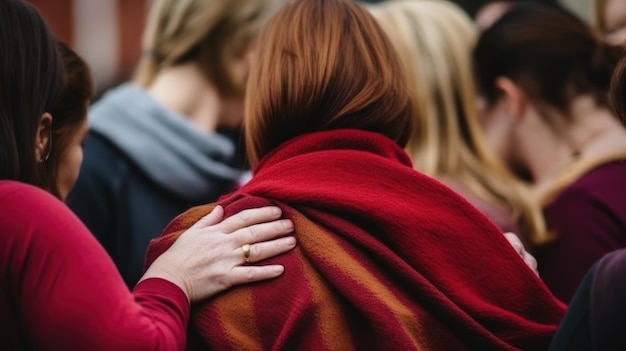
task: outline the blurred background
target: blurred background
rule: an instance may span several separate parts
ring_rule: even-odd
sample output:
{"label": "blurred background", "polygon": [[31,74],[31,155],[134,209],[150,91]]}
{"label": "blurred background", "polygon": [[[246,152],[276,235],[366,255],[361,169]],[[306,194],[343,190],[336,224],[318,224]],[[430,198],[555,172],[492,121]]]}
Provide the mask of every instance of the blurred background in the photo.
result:
{"label": "blurred background", "polygon": [[[136,63],[141,54],[141,38],[146,16],[151,0],[30,0],[42,13],[58,36],[86,59],[91,66],[96,77],[97,89],[99,93],[128,79],[132,73]],[[593,17],[593,10],[592,1],[586,0],[561,0],[562,3],[587,20]],[[473,16],[477,8],[490,0],[449,0],[455,2]],[[382,0],[361,0],[365,2],[379,2]]]}

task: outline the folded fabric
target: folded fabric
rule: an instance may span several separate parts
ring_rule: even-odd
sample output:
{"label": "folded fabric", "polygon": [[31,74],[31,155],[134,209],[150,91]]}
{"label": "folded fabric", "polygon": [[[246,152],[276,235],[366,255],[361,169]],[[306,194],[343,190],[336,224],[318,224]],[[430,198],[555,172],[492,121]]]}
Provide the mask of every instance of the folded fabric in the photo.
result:
{"label": "folded fabric", "polygon": [[[267,261],[285,265],[285,273],[278,279],[235,288],[195,307],[192,314],[191,333],[198,337],[190,342],[191,349],[249,350],[546,350],[566,307],[555,299],[536,275],[528,268],[494,225],[461,197],[440,183],[412,169],[409,158],[400,147],[382,135],[358,130],[336,130],[308,134],[285,143],[261,160],[252,179],[239,191],[220,200],[229,216],[241,210],[272,204],[282,208],[286,217],[294,221],[298,245],[295,250]],[[191,209],[173,221],[162,236],[152,242],[147,257],[148,264],[171,245],[181,233],[214,207],[208,205]]]}

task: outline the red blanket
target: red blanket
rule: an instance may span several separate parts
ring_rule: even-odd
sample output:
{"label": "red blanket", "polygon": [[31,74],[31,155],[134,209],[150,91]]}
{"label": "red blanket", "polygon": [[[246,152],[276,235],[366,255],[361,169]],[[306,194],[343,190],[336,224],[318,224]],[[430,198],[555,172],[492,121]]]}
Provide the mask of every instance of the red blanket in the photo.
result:
{"label": "red blanket", "polygon": [[[542,283],[524,263],[493,224],[459,196],[438,182],[413,170],[409,158],[400,147],[381,135],[355,130],[341,130],[309,134],[286,143],[262,160],[252,180],[239,191],[220,200],[228,216],[240,210],[270,204],[279,205],[294,223],[299,245],[294,251],[273,259],[287,267],[284,275],[275,280],[236,288],[195,308],[191,327],[200,337],[201,348],[219,350],[512,350],[545,350],[566,308],[553,297]],[[171,222],[163,237],[152,242],[148,256],[149,263],[167,248],[180,233],[214,206],[203,206],[191,210]]]}

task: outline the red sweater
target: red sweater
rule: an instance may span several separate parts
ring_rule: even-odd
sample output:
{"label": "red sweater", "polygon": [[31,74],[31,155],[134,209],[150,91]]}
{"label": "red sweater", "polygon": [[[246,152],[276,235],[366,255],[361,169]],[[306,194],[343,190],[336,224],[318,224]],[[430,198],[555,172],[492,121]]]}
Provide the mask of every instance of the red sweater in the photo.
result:
{"label": "red sweater", "polygon": [[64,204],[40,189],[14,181],[0,181],[0,334],[0,350],[177,350],[185,348],[185,333],[189,318],[189,304],[182,290],[170,282],[159,279],[149,279],[138,284],[133,293],[129,292],[111,259],[85,227]]}

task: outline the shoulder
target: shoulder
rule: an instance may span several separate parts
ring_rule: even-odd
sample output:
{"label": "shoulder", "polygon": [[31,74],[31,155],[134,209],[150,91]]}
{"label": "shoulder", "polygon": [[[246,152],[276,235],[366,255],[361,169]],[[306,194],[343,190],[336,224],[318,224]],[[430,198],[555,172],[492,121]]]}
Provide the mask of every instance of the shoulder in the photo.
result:
{"label": "shoulder", "polygon": [[620,242],[626,243],[626,201],[626,164],[619,162],[602,165],[589,172],[567,188],[550,204],[545,209],[545,215],[548,226],[552,229],[561,230],[588,236],[594,236],[598,240],[609,235]]}
{"label": "shoulder", "polygon": [[45,191],[36,187],[18,182],[6,181],[0,181],[0,222],[3,229],[2,240],[26,242],[33,239],[61,237],[61,232],[63,237],[70,237],[77,233],[81,235],[89,233],[82,223],[69,209],[65,204]]}
{"label": "shoulder", "polygon": [[588,172],[564,190],[547,208],[567,207],[572,208],[580,205],[584,208],[591,207],[596,210],[609,210],[616,211],[626,222],[626,204],[623,200],[626,196],[626,163],[620,161],[604,164]]}
{"label": "shoulder", "polygon": [[626,192],[626,161],[617,161],[601,165],[589,171],[568,188],[572,190],[584,190],[594,192],[605,190],[609,190]]}
{"label": "shoulder", "polygon": [[0,180],[0,206],[2,209],[1,213],[4,215],[8,215],[14,212],[19,211],[26,207],[30,210],[34,211],[42,209],[53,208],[64,205],[60,201],[47,192],[37,187],[21,182],[4,180]]}

